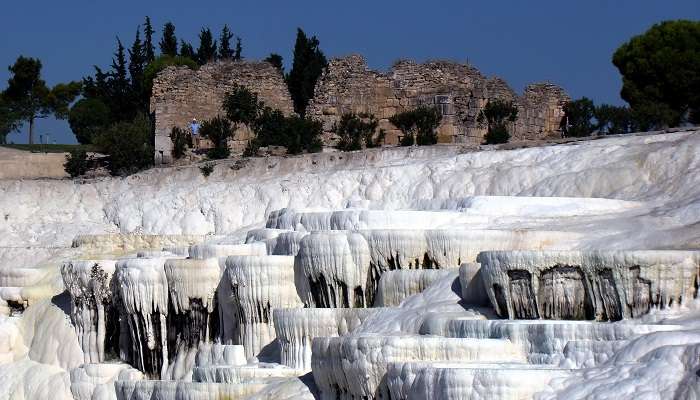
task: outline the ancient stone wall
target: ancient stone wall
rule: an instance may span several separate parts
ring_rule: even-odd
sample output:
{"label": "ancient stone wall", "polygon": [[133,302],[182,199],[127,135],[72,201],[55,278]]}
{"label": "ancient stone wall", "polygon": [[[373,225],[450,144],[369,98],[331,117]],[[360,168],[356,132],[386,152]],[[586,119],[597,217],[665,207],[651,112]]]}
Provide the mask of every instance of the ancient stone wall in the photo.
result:
{"label": "ancient stone wall", "polygon": [[438,130],[438,141],[444,143],[481,143],[487,130],[477,122],[478,114],[491,99],[500,99],[515,102],[519,110],[519,117],[511,129],[513,139],[539,139],[557,133],[563,113],[562,107],[570,99],[560,87],[550,84],[534,84],[527,87],[522,97],[518,96],[501,78],[487,78],[472,66],[448,61],[433,61],[421,64],[405,60],[395,63],[389,72],[383,73],[370,70],[362,56],[352,55],[330,61],[328,69],[317,83],[315,93],[307,112],[311,116],[322,121],[324,126],[324,143],[331,145],[334,141],[333,127],[342,115],[349,112],[374,114],[379,120],[379,128],[386,131],[385,144],[397,144],[401,133],[387,120],[393,115],[422,105],[438,107],[444,116]]}
{"label": "ancient stone wall", "polygon": [[[236,85],[244,86],[258,94],[260,99],[267,105],[281,110],[287,115],[293,113],[293,104],[282,75],[277,69],[267,62],[229,61],[222,61],[204,65],[195,71],[185,67],[170,67],[159,73],[154,81],[150,107],[152,113],[155,113],[155,164],[171,162],[172,143],[169,136],[173,127],[188,128],[192,119],[196,118],[200,121],[209,119],[223,113],[221,106],[225,95]],[[251,135],[250,130],[244,127],[236,130],[233,138],[229,143],[234,153],[243,151]]]}

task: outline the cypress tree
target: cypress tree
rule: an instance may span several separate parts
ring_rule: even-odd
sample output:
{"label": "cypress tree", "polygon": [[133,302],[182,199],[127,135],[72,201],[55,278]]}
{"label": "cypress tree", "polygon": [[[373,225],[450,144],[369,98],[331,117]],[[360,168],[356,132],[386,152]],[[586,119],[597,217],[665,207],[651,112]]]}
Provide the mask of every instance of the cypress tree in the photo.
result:
{"label": "cypress tree", "polygon": [[200,65],[203,65],[210,61],[215,60],[217,55],[217,45],[209,28],[202,28],[202,29],[199,35],[200,42],[199,47],[197,51],[197,60]]}
{"label": "cypress tree", "polygon": [[219,59],[230,59],[234,57],[234,52],[231,48],[230,41],[234,36],[230,31],[227,25],[224,25],[223,29],[222,29],[220,38],[219,43],[220,43],[219,48]]}
{"label": "cypress tree", "polygon": [[138,108],[142,110],[144,113],[148,113],[148,94],[144,93],[143,77],[146,64],[147,64],[145,51],[140,38],[140,29],[137,28],[136,36],[131,48],[129,51],[129,72],[131,80],[131,84],[132,94]]}
{"label": "cypress tree", "polygon": [[183,40],[181,40],[180,51],[180,56],[188,58],[194,60],[196,59],[196,55],[192,45],[190,43],[186,42]]}
{"label": "cypress tree", "polygon": [[287,78],[287,83],[294,105],[294,109],[298,114],[303,116],[309,101],[313,96],[314,88],[317,80],[327,65],[327,61],[323,53],[319,47],[319,40],[314,36],[309,39],[302,29],[298,28],[296,41],[294,51],[294,58],[292,68]]}
{"label": "cypress tree", "polygon": [[242,60],[242,45],[240,37],[237,37],[236,40],[235,53],[234,51],[233,59],[238,61]]}
{"label": "cypress tree", "polygon": [[146,63],[152,62],[155,58],[155,50],[152,39],[154,31],[151,22],[150,17],[146,16],[144,26],[144,47],[145,59]]}
{"label": "cypress tree", "polygon": [[127,120],[133,117],[134,108],[131,99],[131,90],[130,82],[127,75],[127,66],[124,47],[118,37],[117,40],[117,48],[111,65],[112,70],[109,74],[108,80],[110,91],[109,95],[112,106],[113,113],[117,120]]}
{"label": "cypress tree", "polygon": [[129,52],[129,71],[132,85],[135,90],[140,90],[141,84],[142,84],[143,74],[146,62],[146,55],[140,37],[140,29],[137,28],[135,39]]}
{"label": "cypress tree", "polygon": [[170,21],[164,25],[163,36],[159,44],[160,46],[161,54],[168,55],[173,57],[177,56],[177,39],[175,35],[175,26]]}

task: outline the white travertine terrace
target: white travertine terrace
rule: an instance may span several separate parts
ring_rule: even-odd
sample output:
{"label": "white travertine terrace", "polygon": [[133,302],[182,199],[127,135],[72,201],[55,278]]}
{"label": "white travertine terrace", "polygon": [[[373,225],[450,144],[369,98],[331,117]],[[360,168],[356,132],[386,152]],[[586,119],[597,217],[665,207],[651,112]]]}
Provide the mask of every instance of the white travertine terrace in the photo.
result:
{"label": "white travertine terrace", "polygon": [[229,256],[226,261],[226,277],[231,287],[233,303],[221,304],[221,307],[233,307],[233,314],[237,319],[239,328],[237,334],[233,339],[234,343],[242,344],[245,348],[247,357],[267,357],[270,353],[274,354],[278,353],[273,318],[273,311],[277,308],[283,308],[302,307],[301,302],[294,286],[294,256]]}
{"label": "white travertine terrace", "polygon": [[463,263],[459,268],[459,278],[460,282],[462,299],[467,304],[481,306],[487,306],[489,303],[489,299],[485,289],[481,275],[481,265],[478,263]]}
{"label": "white travertine terrace", "polygon": [[384,272],[380,279],[374,302],[374,307],[388,307],[397,306],[407,297],[424,291],[428,287],[436,280],[451,274],[451,270],[397,270]]}
{"label": "white travertine terrace", "polygon": [[121,327],[129,332],[130,344],[129,349],[120,344],[122,356],[138,369],[150,376],[157,377],[166,375],[169,359],[167,334],[168,294],[168,284],[164,266],[166,259],[162,258],[132,258],[119,260],[116,266],[116,277],[119,297],[124,308],[126,322],[122,322]]}
{"label": "white travertine terrace", "polygon": [[65,287],[71,298],[71,319],[75,327],[79,342],[85,357],[85,363],[99,363],[105,361],[105,350],[116,350],[110,346],[114,346],[118,352],[119,329],[118,312],[112,301],[113,289],[112,279],[115,269],[115,260],[83,260],[65,262],[61,267],[61,273]]}
{"label": "white travertine terrace", "polygon": [[406,363],[393,363],[388,366],[386,382],[392,399],[400,400],[415,399],[443,399],[448,400],[471,399],[515,400],[532,398],[536,393],[544,390],[552,379],[559,379],[567,377],[569,371],[548,366],[512,363],[444,363],[408,362]]}
{"label": "white travertine terrace", "polygon": [[652,309],[669,307],[675,304],[685,305],[697,296],[697,285],[700,268],[700,252],[693,251],[513,251],[488,251],[480,254],[477,260],[481,263],[483,280],[493,307],[503,317],[515,319],[578,319],[615,320],[642,316]]}
{"label": "white travertine terrace", "polygon": [[510,341],[494,339],[460,339],[417,335],[403,336],[360,336],[350,335],[338,337],[322,337],[314,339],[312,349],[312,368],[315,381],[321,391],[322,399],[339,399],[387,398],[387,389],[383,384],[388,365],[393,362],[410,361],[447,361],[472,362],[525,362],[525,356]]}
{"label": "white travertine terrace", "polygon": [[376,313],[379,309],[373,308],[280,308],[273,311],[275,329],[280,349],[280,363],[289,367],[307,371],[311,369],[312,340],[317,337],[332,337],[345,335],[350,333],[370,316]]}
{"label": "white travertine terrace", "polygon": [[233,170],[223,160],[206,180],[196,166],[149,170],[132,177],[81,182],[29,180],[0,182],[0,275],[0,400],[283,399],[546,399],[700,399],[700,300],[696,299],[700,261],[700,135],[695,132],[605,137],[598,140],[505,151],[472,151],[449,146],[394,148],[358,152],[247,159],[245,167]]}

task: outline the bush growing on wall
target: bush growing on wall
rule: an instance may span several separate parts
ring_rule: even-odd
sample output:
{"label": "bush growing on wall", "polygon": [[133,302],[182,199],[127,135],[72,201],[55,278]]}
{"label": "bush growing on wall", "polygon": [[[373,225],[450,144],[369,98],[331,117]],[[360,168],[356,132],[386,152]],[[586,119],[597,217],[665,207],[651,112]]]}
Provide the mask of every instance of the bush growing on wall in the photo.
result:
{"label": "bush growing on wall", "polygon": [[[341,150],[346,151],[361,150],[364,142],[365,147],[376,147],[378,141],[373,138],[378,122],[373,115],[363,114],[357,115],[353,113],[349,113],[342,116],[334,131],[339,135],[340,139],[336,147]],[[377,138],[380,140],[383,138]]]}
{"label": "bush growing on wall", "polygon": [[185,154],[188,146],[192,148],[192,139],[190,134],[186,131],[178,127],[173,127],[170,136],[170,138],[173,144],[173,148],[171,152],[173,158],[178,159],[182,158]]}
{"label": "bush growing on wall", "polygon": [[496,144],[508,142],[510,135],[507,124],[515,122],[517,118],[518,110],[516,106],[511,102],[498,99],[490,100],[479,114],[477,118],[477,122],[488,129],[487,133],[484,137],[486,144]]}
{"label": "bush growing on wall", "polygon": [[259,147],[270,146],[282,146],[287,148],[287,152],[291,154],[297,154],[304,151],[311,152],[320,151],[322,144],[319,138],[322,132],[322,126],[320,122],[307,118],[303,118],[295,115],[287,117],[279,110],[269,107],[259,100],[257,95],[246,88],[238,85],[225,97],[223,108],[229,121],[236,125],[246,124],[255,132],[256,137],[251,140],[244,155],[254,155]]}
{"label": "bush growing on wall", "polygon": [[67,173],[72,177],[77,177],[86,174],[90,167],[91,161],[92,161],[91,157],[88,157],[87,153],[84,149],[80,148],[76,148],[69,153],[66,157],[66,161],[64,164],[64,168]]}
{"label": "bush growing on wall", "polygon": [[401,130],[404,135],[401,139],[400,145],[405,146],[409,146],[414,144],[423,145],[431,145],[437,143],[437,135],[435,130],[439,126],[442,116],[438,108],[422,106],[412,110],[403,112],[395,115],[390,118],[390,122],[399,129]]}
{"label": "bush growing on wall", "polygon": [[214,147],[207,151],[207,157],[211,159],[220,159],[227,158],[230,154],[230,150],[228,147],[228,139],[233,136],[233,130],[230,121],[223,117],[217,116],[210,120],[203,122],[200,129],[200,134],[204,137],[208,138],[212,143]]}

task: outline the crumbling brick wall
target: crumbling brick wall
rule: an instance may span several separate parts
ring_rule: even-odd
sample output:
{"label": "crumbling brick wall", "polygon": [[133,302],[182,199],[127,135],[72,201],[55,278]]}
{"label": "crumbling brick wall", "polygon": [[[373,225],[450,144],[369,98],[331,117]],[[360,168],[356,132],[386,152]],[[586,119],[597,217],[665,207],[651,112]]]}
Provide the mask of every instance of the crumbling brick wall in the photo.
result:
{"label": "crumbling brick wall", "polygon": [[335,124],[344,113],[372,113],[379,121],[379,129],[384,129],[386,133],[385,144],[396,144],[401,133],[388,120],[393,115],[422,105],[438,107],[444,116],[438,129],[438,141],[445,143],[481,143],[487,130],[477,122],[478,115],[490,99],[513,101],[519,109],[519,117],[511,129],[514,139],[539,139],[557,133],[563,113],[563,105],[570,99],[559,86],[548,84],[534,84],[527,87],[522,97],[518,96],[501,78],[487,78],[472,66],[448,61],[433,61],[421,64],[407,60],[398,61],[387,74],[370,70],[362,56],[353,55],[331,60],[328,69],[316,85],[315,93],[307,112],[311,116],[322,121],[324,128],[324,143],[332,144],[337,138],[332,131]]}
{"label": "crumbling brick wall", "polygon": [[[225,95],[236,85],[244,86],[258,94],[259,98],[268,106],[279,109],[289,116],[293,111],[293,104],[282,74],[268,62],[231,61],[221,61],[201,66],[197,71],[184,67],[169,67],[160,73],[154,80],[150,106],[151,112],[155,114],[155,160],[157,164],[171,162],[172,143],[169,136],[173,127],[187,128],[194,117],[200,121],[207,120],[223,113],[221,106]],[[245,149],[251,134],[249,128],[243,127],[236,130],[233,138],[229,143],[234,153],[240,153]]]}

